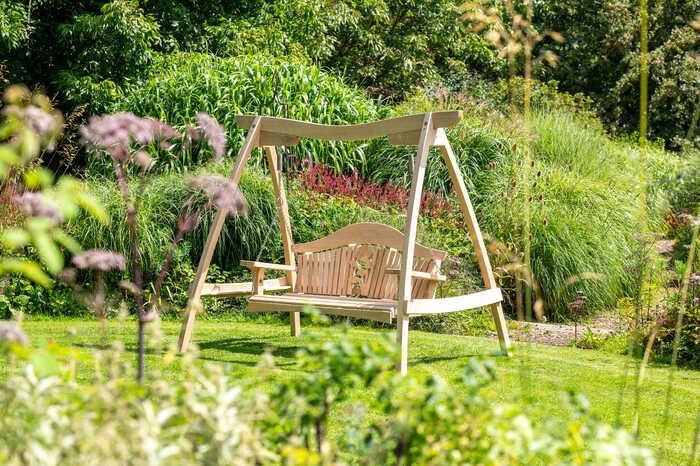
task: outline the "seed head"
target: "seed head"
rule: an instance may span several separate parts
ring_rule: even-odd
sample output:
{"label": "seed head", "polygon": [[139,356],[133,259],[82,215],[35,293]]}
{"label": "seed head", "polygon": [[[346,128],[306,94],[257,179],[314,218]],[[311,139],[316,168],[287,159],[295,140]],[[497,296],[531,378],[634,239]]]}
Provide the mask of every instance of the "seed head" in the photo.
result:
{"label": "seed head", "polygon": [[15,197],[15,200],[25,215],[35,217],[42,217],[50,219],[55,225],[57,225],[63,222],[63,214],[58,205],[53,201],[47,198],[42,194],[38,192],[26,192],[21,195]]}
{"label": "seed head", "polygon": [[211,200],[218,209],[224,210],[229,214],[247,214],[247,204],[243,195],[236,184],[229,179],[219,175],[202,174],[196,179],[191,179],[187,182],[192,186],[201,189]]}
{"label": "seed head", "polygon": [[72,261],[74,265],[80,269],[88,269],[101,271],[118,270],[125,270],[125,259],[123,255],[111,251],[95,249],[91,249],[83,252],[73,257]]}
{"label": "seed head", "polygon": [[220,161],[225,153],[226,149],[226,134],[224,128],[212,117],[208,114],[203,112],[196,113],[196,118],[203,134],[214,152],[215,160]]}
{"label": "seed head", "polygon": [[25,346],[29,345],[29,341],[26,335],[18,325],[13,322],[7,321],[0,321],[0,341],[3,341],[7,343],[13,343]]}

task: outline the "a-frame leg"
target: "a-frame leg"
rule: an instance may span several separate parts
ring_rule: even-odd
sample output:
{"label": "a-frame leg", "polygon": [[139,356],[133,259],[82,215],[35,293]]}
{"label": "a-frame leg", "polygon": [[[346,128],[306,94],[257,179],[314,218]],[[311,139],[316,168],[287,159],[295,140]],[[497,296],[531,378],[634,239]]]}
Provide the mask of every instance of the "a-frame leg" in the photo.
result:
{"label": "a-frame leg", "polygon": [[405,229],[405,236],[401,259],[398,292],[397,342],[400,347],[400,355],[397,365],[397,370],[402,374],[407,374],[408,333],[409,323],[408,310],[412,293],[412,281],[411,272],[413,268],[413,262],[421,195],[422,191],[427,161],[430,148],[434,141],[436,132],[433,126],[431,113],[426,113],[423,123],[413,170],[412,184]]}
{"label": "a-frame leg", "polygon": [[[188,298],[178,343],[178,351],[182,352],[186,350],[190,340],[195,318],[199,304],[202,290],[214,251],[228,212],[219,210],[216,214],[205,244],[198,266],[195,278],[189,289]],[[240,181],[241,176],[252,149],[258,145],[260,130],[260,117],[256,117],[240,150],[230,179],[236,183]]]}
{"label": "a-frame leg", "polygon": [[[460,170],[456,159],[443,129],[439,129],[437,132],[435,145],[440,148],[466,221],[471,239],[475,250],[481,274],[487,289],[495,288],[497,287],[481,231]],[[505,353],[509,355],[510,342],[501,303],[490,305],[501,347]]]}
{"label": "a-frame leg", "polygon": [[[293,249],[293,241],[289,216],[288,211],[288,207],[285,189],[281,173],[278,171],[276,150],[274,146],[265,146],[264,149],[266,154],[276,200],[277,209],[284,251],[285,264],[295,266],[295,257]],[[291,336],[300,336],[300,312],[290,312],[290,328]],[[296,271],[287,271],[287,278],[290,286],[295,290],[296,278]]]}

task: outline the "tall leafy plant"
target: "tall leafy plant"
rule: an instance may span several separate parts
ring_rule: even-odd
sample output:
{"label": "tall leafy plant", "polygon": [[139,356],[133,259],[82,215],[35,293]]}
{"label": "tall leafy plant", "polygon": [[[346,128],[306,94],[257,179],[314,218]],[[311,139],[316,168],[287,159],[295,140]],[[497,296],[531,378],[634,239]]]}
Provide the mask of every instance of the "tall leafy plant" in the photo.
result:
{"label": "tall leafy plant", "polygon": [[[144,148],[150,145],[165,151],[172,147],[171,141],[179,138],[186,147],[204,136],[212,148],[216,159],[221,160],[225,151],[226,137],[223,128],[208,114],[198,113],[199,130],[189,126],[184,138],[170,125],[153,119],[141,118],[127,112],[90,118],[89,124],[81,129],[84,144],[108,155],[115,174],[126,209],[126,222],[129,230],[131,282],[122,282],[122,287],[133,294],[138,318],[138,382],[144,379],[145,325],[155,319],[161,306],[160,297],[164,281],[171,265],[174,253],[186,233],[193,229],[202,214],[213,207],[230,214],[246,211],[246,203],[236,184],[226,178],[215,175],[201,175],[198,179],[189,181],[191,185],[204,191],[210,200],[196,209],[191,209],[192,197],[186,202],[178,219],[171,243],[161,264],[156,278],[148,289],[153,290],[150,299],[146,300],[144,279],[141,266],[139,240],[140,236],[138,216],[144,191],[149,181],[148,172],[154,162]],[[98,268],[106,262],[111,266],[112,256],[106,251],[95,250],[81,261],[88,268]],[[132,174],[136,180],[135,186],[129,183]],[[192,308],[185,312],[195,312]]]}

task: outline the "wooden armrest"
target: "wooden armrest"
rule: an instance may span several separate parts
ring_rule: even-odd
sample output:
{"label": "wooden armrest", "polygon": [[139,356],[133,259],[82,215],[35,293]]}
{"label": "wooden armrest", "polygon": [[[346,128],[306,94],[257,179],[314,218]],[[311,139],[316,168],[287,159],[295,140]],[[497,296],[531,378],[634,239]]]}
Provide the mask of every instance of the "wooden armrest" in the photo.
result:
{"label": "wooden armrest", "polygon": [[[446,281],[446,276],[441,274],[434,274],[423,272],[416,271],[412,271],[411,276],[415,278],[433,281]],[[400,273],[400,269],[393,268],[384,269],[386,274],[399,275]]]}
{"label": "wooden armrest", "polygon": [[239,265],[248,267],[252,269],[270,269],[275,270],[294,271],[296,270],[296,266],[284,264],[278,264],[259,262],[255,261],[241,260]]}

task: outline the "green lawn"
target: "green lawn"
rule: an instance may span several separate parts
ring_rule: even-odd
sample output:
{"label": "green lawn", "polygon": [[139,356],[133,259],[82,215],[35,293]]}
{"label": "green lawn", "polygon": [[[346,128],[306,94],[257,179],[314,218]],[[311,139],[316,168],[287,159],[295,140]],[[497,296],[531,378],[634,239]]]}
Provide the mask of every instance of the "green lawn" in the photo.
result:
{"label": "green lawn", "polygon": [[[500,376],[495,388],[504,401],[523,401],[533,419],[569,415],[565,400],[567,391],[583,392],[592,403],[594,414],[610,424],[615,422],[626,357],[595,351],[536,345],[518,345],[512,359],[494,355]],[[275,359],[284,377],[293,377],[296,371],[293,360],[296,349],[322,334],[325,339],[339,335],[334,329],[307,326],[302,337],[294,339],[288,335],[288,328],[282,324],[241,322],[201,321],[196,324],[194,339],[200,346],[202,360],[223,364],[234,379],[252,381],[259,375],[256,366],[265,348],[273,347]],[[410,331],[409,372],[416,375],[436,373],[449,380],[459,373],[461,365],[471,356],[494,354],[498,349],[497,341],[485,338],[452,336]],[[670,464],[686,463],[689,458],[700,401],[700,371],[680,370],[676,373],[665,443]],[[52,339],[60,344],[71,345],[85,352],[94,351],[100,343],[100,326],[96,321],[27,321],[22,324],[35,346]],[[643,443],[655,448],[661,446],[664,401],[668,378],[668,366],[649,367],[641,392],[640,437]],[[126,344],[126,357],[135,357],[136,323],[109,322],[107,330],[108,341],[118,340]],[[632,375],[636,374],[634,359],[631,365],[620,418],[622,424],[629,428],[633,422],[634,384]],[[170,377],[175,377],[180,364],[163,365],[162,353],[152,352],[147,359],[148,370],[161,369]],[[165,321],[161,326],[166,346],[177,342],[179,323]],[[365,339],[378,338],[389,331],[357,327],[350,331],[350,338]],[[84,381],[90,377],[88,367],[78,369],[78,377]],[[359,391],[352,396],[357,401],[371,396],[371,392]],[[344,409],[338,409],[334,425],[341,425]],[[7,373],[6,361],[0,361],[0,377]]]}

